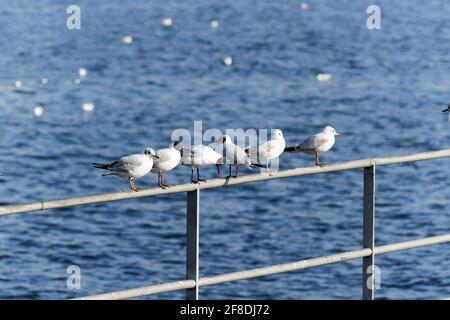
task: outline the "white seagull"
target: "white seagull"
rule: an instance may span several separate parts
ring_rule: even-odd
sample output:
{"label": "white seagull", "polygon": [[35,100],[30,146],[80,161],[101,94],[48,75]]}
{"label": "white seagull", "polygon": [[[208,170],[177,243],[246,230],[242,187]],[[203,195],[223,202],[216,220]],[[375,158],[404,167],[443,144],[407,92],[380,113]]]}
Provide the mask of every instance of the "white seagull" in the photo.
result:
{"label": "white seagull", "polygon": [[158,158],[155,152],[152,148],[146,148],[143,154],[134,154],[127,156],[125,156],[117,160],[110,163],[104,164],[96,163],[92,163],[95,168],[111,171],[102,175],[105,176],[114,175],[121,178],[129,180],[131,190],[138,192],[142,189],[136,188],[134,181],[139,178],[148,174],[151,170],[153,166],[153,160]]}
{"label": "white seagull", "polygon": [[239,167],[253,168],[250,157],[242,148],[232,142],[231,138],[227,135],[223,135],[216,140],[216,144],[217,143],[222,145],[222,149],[223,159],[222,163],[229,166],[229,176],[226,178],[231,178],[232,165],[235,168],[235,175],[232,177],[236,178],[237,176]]}
{"label": "white seagull", "polygon": [[290,147],[286,148],[285,151],[290,152],[301,152],[309,154],[315,154],[317,166],[324,166],[324,164],[321,164],[319,160],[319,153],[326,152],[332,148],[335,142],[335,136],[341,135],[336,132],[334,128],[330,126],[328,126],[323,129],[323,131],[308,138],[303,142],[297,145]]}
{"label": "white seagull", "polygon": [[[222,156],[211,148],[203,145],[194,145],[189,148],[183,148],[181,152],[181,162],[182,164],[191,168],[191,182],[196,183],[207,180],[200,179],[199,174],[199,168],[201,168],[210,165],[216,165],[218,175],[220,176],[220,168]],[[194,181],[194,169],[198,170],[197,171],[197,180]]]}
{"label": "white seagull", "polygon": [[246,151],[249,155],[252,163],[254,165],[265,167],[267,172],[270,174],[271,172],[268,167],[270,162],[274,159],[279,157],[283,152],[285,148],[285,142],[282,131],[276,128],[273,132],[272,139],[257,146],[258,147],[246,149]]}
{"label": "white seagull", "polygon": [[164,184],[163,179],[163,173],[173,170],[180,163],[181,159],[181,155],[180,150],[182,149],[182,145],[180,141],[174,141],[169,148],[162,149],[156,150],[156,156],[160,158],[155,160],[151,172],[158,174],[158,186],[164,189],[170,186]]}

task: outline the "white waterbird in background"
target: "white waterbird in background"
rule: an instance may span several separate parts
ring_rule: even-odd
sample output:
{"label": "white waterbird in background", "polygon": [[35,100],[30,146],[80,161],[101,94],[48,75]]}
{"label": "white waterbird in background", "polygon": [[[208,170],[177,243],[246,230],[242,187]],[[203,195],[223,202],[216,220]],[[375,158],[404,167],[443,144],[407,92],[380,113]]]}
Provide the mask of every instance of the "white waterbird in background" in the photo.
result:
{"label": "white waterbird in background", "polygon": [[83,68],[80,68],[78,72],[80,77],[81,78],[82,78],[86,77],[88,72],[87,69]]}
{"label": "white waterbird in background", "polygon": [[133,42],[133,37],[129,35],[122,37],[122,39],[121,39],[123,44],[128,45],[132,44]]}
{"label": "white waterbird in background", "polygon": [[[191,168],[191,182],[196,183],[207,180],[200,179],[199,172],[199,168],[211,165],[215,165],[217,169],[217,172],[220,178],[220,168],[222,157],[222,155],[218,153],[211,148],[203,145],[194,145],[189,148],[183,148],[181,152],[181,162],[182,164]],[[197,171],[197,180],[194,180],[194,169],[198,170]]]}
{"label": "white waterbird in background", "polygon": [[161,20],[161,24],[164,26],[171,26],[173,22],[173,20],[169,17],[167,18],[165,18]]}
{"label": "white waterbird in background", "polygon": [[22,85],[22,81],[20,80],[15,80],[14,83],[15,90],[16,88],[17,90],[21,89]]}
{"label": "white waterbird in background", "polygon": [[163,173],[173,170],[180,163],[181,159],[181,155],[182,143],[179,141],[174,141],[169,148],[162,149],[156,150],[156,155],[158,158],[154,162],[151,172],[158,174],[158,186],[164,189],[168,187],[168,185],[164,184],[163,179]]}
{"label": "white waterbird in background", "polygon": [[44,112],[44,107],[39,105],[38,105],[34,107],[33,112],[35,116],[35,117],[39,117],[43,116]]}
{"label": "white waterbird in background", "polygon": [[230,56],[228,56],[222,59],[222,60],[224,64],[228,66],[232,65],[233,61],[232,57]]}
{"label": "white waterbird in background", "polygon": [[446,107],[447,108],[442,111],[443,112],[450,112],[450,104]]}
{"label": "white waterbird in background", "polygon": [[102,175],[105,176],[113,175],[128,180],[130,184],[130,187],[132,190],[137,192],[141,190],[135,186],[135,179],[137,179],[148,174],[151,170],[153,166],[154,159],[159,159],[155,152],[152,148],[146,148],[143,154],[134,154],[127,156],[125,156],[117,160],[107,164],[93,163],[93,167],[101,169],[111,171]]}
{"label": "white waterbird in background", "polygon": [[94,103],[90,102],[86,102],[88,103],[83,103],[82,107],[83,111],[89,113],[89,112],[93,112],[95,108],[95,107]]}
{"label": "white waterbird in background", "polygon": [[254,165],[265,167],[267,173],[272,174],[268,167],[271,161],[279,157],[283,152],[285,148],[285,142],[282,131],[278,129],[274,129],[272,133],[272,139],[261,144],[256,147],[246,149],[246,152],[250,155],[251,163]]}
{"label": "white waterbird in background", "polygon": [[235,179],[237,176],[239,167],[253,168],[250,157],[242,148],[232,142],[231,138],[227,135],[223,135],[214,141],[222,147],[223,158],[222,159],[222,164],[229,165],[229,175],[227,178],[233,177],[231,175],[232,170],[232,166],[235,167],[235,175],[233,176]]}
{"label": "white waterbird in background", "polygon": [[332,74],[330,73],[320,73],[316,75],[316,80],[320,82],[326,82],[331,80],[332,76]]}
{"label": "white waterbird in background", "polygon": [[321,164],[319,158],[319,153],[326,152],[332,148],[335,142],[335,136],[339,135],[332,126],[326,126],[321,133],[311,136],[301,143],[285,149],[285,151],[290,152],[300,152],[310,154],[315,154],[316,162],[316,166],[324,166],[324,164]]}
{"label": "white waterbird in background", "polygon": [[215,29],[216,27],[217,29],[219,25],[219,21],[215,19],[213,19],[212,21],[211,19],[210,26]]}

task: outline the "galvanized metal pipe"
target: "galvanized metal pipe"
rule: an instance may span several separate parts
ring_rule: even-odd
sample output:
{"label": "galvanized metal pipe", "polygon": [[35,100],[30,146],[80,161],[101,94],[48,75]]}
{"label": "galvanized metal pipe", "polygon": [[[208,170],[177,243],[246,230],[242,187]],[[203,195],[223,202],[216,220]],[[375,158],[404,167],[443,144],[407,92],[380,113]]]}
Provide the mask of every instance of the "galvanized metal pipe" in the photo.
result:
{"label": "galvanized metal pipe", "polygon": [[205,286],[240,280],[249,279],[264,276],[271,275],[293,271],[330,264],[360,258],[371,255],[371,249],[362,249],[353,251],[341,253],[333,255],[310,259],[294,262],[253,269],[214,276],[202,278],[199,281],[199,286]]}
{"label": "galvanized metal pipe", "polygon": [[450,242],[450,234],[445,234],[447,235],[443,235],[414,240],[402,242],[381,246],[375,247],[374,251],[375,255],[383,254],[388,253],[405,250],[415,248]]}
{"label": "galvanized metal pipe", "polygon": [[[205,286],[240,280],[242,280],[271,275],[315,267],[366,257],[372,255],[372,250],[368,249],[361,249],[352,251],[289,263],[224,274],[199,279],[198,286]],[[195,281],[191,280],[185,280],[183,281],[173,282],[165,284],[109,293],[83,297],[78,299],[121,299],[134,298],[151,294],[193,288],[195,287]],[[437,236],[391,244],[374,248],[374,254],[382,254],[415,248],[450,242],[450,234]]]}
{"label": "galvanized metal pipe", "polygon": [[[199,286],[203,286],[217,284],[225,282],[248,279],[257,277],[270,275],[292,271],[313,267],[335,263],[354,259],[367,257],[372,255],[372,250],[368,249],[361,249],[328,256],[327,256],[295,262],[248,270],[220,275],[211,277],[201,278],[199,281]],[[450,234],[438,236],[381,246],[374,249],[374,254],[382,254],[426,246],[450,242]]]}
{"label": "galvanized metal pipe", "polygon": [[375,288],[375,258],[373,250],[375,246],[375,183],[376,179],[375,174],[375,166],[373,166],[364,168],[364,183],[363,214],[363,248],[367,248],[371,249],[371,255],[363,258],[362,265],[362,300],[374,300]]}
{"label": "galvanized metal pipe", "polygon": [[227,179],[216,179],[201,183],[197,185],[192,183],[180,185],[172,186],[166,189],[157,188],[147,189],[140,192],[129,191],[117,192],[87,196],[75,197],[70,198],[46,201],[40,201],[32,203],[15,205],[0,206],[0,216],[51,209],[99,203],[122,200],[131,199],[193,191],[197,189],[208,189],[242,184],[268,180],[316,174],[321,173],[342,171],[368,167],[374,165],[378,166],[428,160],[440,158],[450,157],[450,149],[438,151],[421,153],[396,157],[366,159],[333,164],[322,167],[309,167],[284,170],[276,172],[271,175],[266,173],[241,176],[237,178]]}
{"label": "galvanized metal pipe", "polygon": [[155,285],[132,289],[101,294],[77,298],[72,300],[118,300],[127,299],[150,295],[158,293],[168,292],[181,290],[195,287],[195,281],[191,280],[185,280],[181,281],[171,282],[163,284]]}
{"label": "galvanized metal pipe", "polygon": [[200,233],[199,235],[200,221],[200,191],[198,190],[187,192],[187,207],[186,230],[186,279],[195,281],[196,285],[194,288],[186,290],[186,300],[198,300],[199,291],[198,290],[199,268],[199,241]]}

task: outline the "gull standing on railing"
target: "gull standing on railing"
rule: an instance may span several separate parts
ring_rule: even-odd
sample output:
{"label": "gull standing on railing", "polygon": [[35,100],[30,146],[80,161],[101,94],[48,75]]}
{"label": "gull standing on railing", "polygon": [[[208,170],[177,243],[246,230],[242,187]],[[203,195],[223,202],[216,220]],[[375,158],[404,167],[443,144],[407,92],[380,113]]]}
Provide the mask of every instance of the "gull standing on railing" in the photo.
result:
{"label": "gull standing on railing", "polygon": [[324,164],[321,164],[319,158],[319,153],[328,151],[332,148],[335,142],[335,136],[339,135],[332,126],[326,126],[322,132],[314,135],[308,138],[303,142],[297,145],[290,147],[286,148],[285,151],[290,152],[301,152],[309,154],[315,154],[317,166],[324,166]]}
{"label": "gull standing on railing", "polygon": [[[211,148],[203,145],[194,145],[189,148],[183,148],[181,151],[181,162],[182,164],[191,168],[191,182],[195,183],[199,183],[201,181],[207,181],[200,178],[199,173],[199,168],[211,165],[215,165],[217,169],[218,176],[220,177],[220,168],[222,156]],[[194,168],[197,172],[197,180],[194,180]]]}
{"label": "gull standing on railing", "polygon": [[270,174],[272,173],[268,167],[270,162],[274,159],[278,158],[283,152],[285,148],[285,142],[282,131],[278,129],[273,130],[272,139],[257,146],[257,147],[245,149],[249,155],[252,163],[254,165],[266,168],[266,172]]}
{"label": "gull standing on railing", "polygon": [[170,186],[163,183],[163,173],[173,170],[180,163],[181,159],[181,155],[180,151],[182,148],[182,143],[179,141],[174,141],[169,148],[162,149],[156,150],[156,155],[158,158],[154,160],[153,169],[152,167],[151,172],[158,174],[158,186],[164,189]]}
{"label": "gull standing on railing", "polygon": [[[227,135],[223,135],[216,140],[217,143],[222,146],[223,159],[222,163],[229,166],[229,176],[226,178],[230,178],[232,177],[236,178],[238,174],[239,167],[253,168],[250,157],[242,148],[232,142],[231,138]],[[231,174],[233,165],[235,168],[235,174],[233,177]]]}
{"label": "gull standing on railing", "polygon": [[131,190],[137,192],[142,190],[136,187],[134,181],[139,178],[148,174],[151,170],[153,166],[153,160],[158,158],[155,152],[152,148],[146,148],[143,154],[135,154],[123,157],[117,160],[110,163],[104,164],[96,163],[92,163],[95,168],[111,171],[102,175],[103,176],[115,175],[121,178],[129,180]]}

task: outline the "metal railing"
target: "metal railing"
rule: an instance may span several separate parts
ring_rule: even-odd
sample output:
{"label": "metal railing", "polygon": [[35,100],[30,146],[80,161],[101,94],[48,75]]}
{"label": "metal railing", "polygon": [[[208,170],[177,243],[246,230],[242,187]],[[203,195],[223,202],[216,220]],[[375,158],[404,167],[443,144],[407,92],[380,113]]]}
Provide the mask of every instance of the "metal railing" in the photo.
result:
{"label": "metal railing", "polygon": [[[230,179],[216,179],[200,184],[183,184],[164,189],[157,188],[147,189],[137,193],[133,191],[118,192],[46,201],[15,205],[0,206],[0,217],[14,214],[114,201],[186,192],[187,196],[186,265],[186,280],[178,281],[83,297],[77,299],[124,299],[140,297],[159,293],[186,290],[186,299],[198,299],[199,287],[277,274],[351,260],[362,258],[362,299],[374,299],[375,277],[375,255],[450,242],[450,233],[448,234],[375,247],[375,168],[379,166],[429,160],[450,157],[450,149],[445,150],[395,157],[366,159],[333,164],[322,167],[309,167],[278,171],[272,174],[253,174]],[[201,278],[199,276],[199,242],[200,190],[236,185],[253,182],[314,174],[350,170],[364,168],[363,223],[363,249],[356,250],[294,262]]]}

